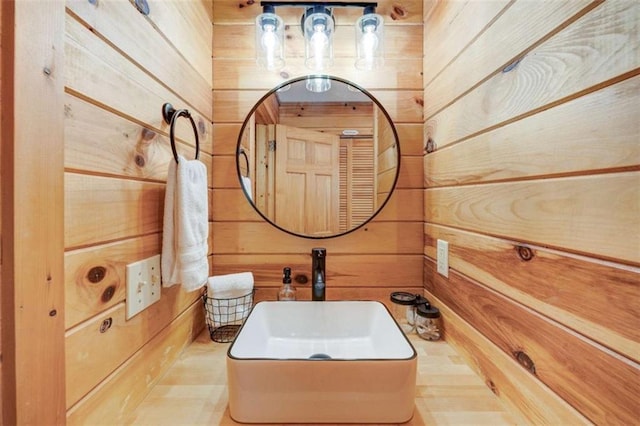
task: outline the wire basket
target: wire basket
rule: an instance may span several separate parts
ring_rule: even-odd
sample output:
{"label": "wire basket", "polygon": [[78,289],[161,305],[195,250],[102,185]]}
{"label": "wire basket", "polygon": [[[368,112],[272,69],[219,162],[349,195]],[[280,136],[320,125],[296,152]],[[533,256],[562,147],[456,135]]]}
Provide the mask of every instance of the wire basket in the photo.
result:
{"label": "wire basket", "polygon": [[223,299],[208,297],[206,286],[202,297],[205,310],[205,317],[210,336],[213,341],[223,343],[230,342],[234,339],[242,324],[252,309],[255,290],[245,295],[234,298]]}

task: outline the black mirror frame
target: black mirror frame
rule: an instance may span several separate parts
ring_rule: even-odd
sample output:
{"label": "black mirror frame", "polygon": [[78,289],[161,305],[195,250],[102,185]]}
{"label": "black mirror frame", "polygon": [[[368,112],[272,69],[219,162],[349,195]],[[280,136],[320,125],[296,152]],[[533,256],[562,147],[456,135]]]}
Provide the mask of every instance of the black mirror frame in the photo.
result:
{"label": "black mirror frame", "polygon": [[[315,74],[313,75],[306,75],[285,81],[269,91],[259,99],[249,112],[246,117],[240,129],[236,149],[236,169],[238,181],[247,201],[260,216],[268,223],[287,234],[307,239],[320,240],[340,237],[351,233],[365,226],[375,218],[384,208],[392,196],[396,188],[398,179],[400,174],[401,160],[400,142],[396,128],[390,116],[382,104],[366,90],[354,83],[345,79],[336,76]],[[282,88],[300,81],[304,81],[310,78],[326,78],[333,81],[337,81],[357,89],[368,97],[376,104],[387,120],[393,133],[395,140],[395,146],[397,153],[397,168],[394,180],[388,195],[384,201],[374,212],[369,218],[358,225],[346,231],[336,234],[319,236],[305,235],[288,230],[280,226],[264,215],[256,206],[245,190],[242,184],[242,176],[239,158],[241,154],[242,140],[245,130],[252,116],[263,102],[269,97]]]}

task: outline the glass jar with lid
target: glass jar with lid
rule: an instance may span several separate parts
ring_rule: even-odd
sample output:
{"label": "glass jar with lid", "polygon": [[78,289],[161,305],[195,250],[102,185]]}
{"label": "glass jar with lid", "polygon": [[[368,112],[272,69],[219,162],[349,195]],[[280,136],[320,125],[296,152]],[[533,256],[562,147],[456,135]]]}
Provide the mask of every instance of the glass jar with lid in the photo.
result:
{"label": "glass jar with lid", "polygon": [[415,325],[417,334],[423,339],[432,341],[439,340],[441,336],[441,317],[439,309],[433,307],[428,304],[421,304],[416,307]]}
{"label": "glass jar with lid", "polygon": [[392,292],[390,298],[392,305],[392,315],[404,333],[407,334],[413,331],[415,319],[415,309],[416,295],[406,292]]}

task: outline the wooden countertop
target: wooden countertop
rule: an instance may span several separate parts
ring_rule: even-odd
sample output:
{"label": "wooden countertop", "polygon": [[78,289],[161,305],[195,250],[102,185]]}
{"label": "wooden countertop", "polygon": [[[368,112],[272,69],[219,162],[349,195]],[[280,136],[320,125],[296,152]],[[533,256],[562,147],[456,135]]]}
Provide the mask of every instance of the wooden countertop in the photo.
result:
{"label": "wooden countertop", "polygon": [[[237,425],[229,416],[227,401],[226,354],[229,344],[212,342],[206,329],[184,352],[181,357],[153,389],[136,411],[129,417],[127,425]],[[500,401],[452,348],[444,341],[432,342],[426,341],[413,334],[409,337],[418,354],[418,366],[416,407],[413,419],[405,425],[511,425],[516,424]]]}

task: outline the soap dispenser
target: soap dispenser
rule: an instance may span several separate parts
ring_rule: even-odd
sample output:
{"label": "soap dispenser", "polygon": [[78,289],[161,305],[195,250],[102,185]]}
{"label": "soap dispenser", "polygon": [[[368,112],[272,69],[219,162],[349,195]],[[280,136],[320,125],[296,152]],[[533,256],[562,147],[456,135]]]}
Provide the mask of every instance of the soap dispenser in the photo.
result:
{"label": "soap dispenser", "polygon": [[291,281],[291,270],[288,266],[283,269],[283,277],[282,282],[283,284],[278,293],[278,301],[296,301],[296,289],[292,286]]}

